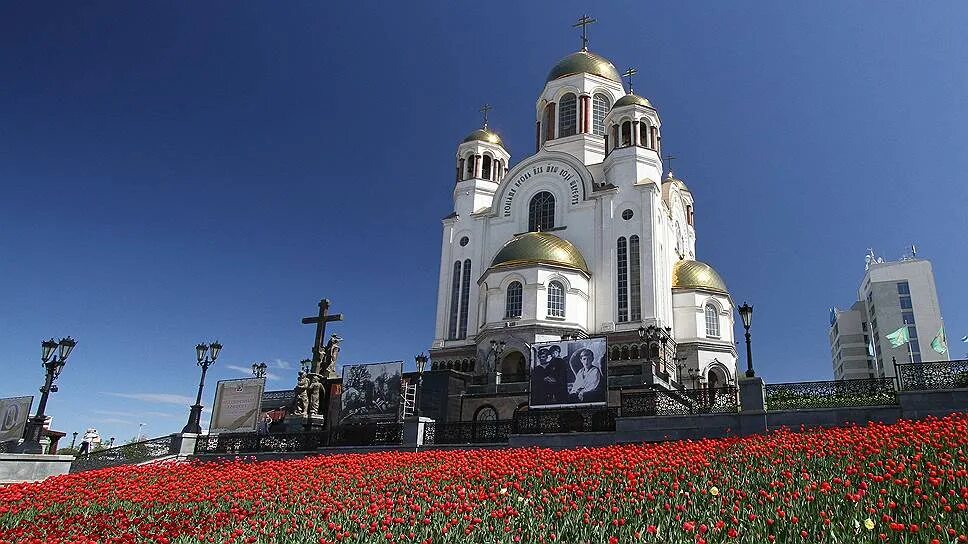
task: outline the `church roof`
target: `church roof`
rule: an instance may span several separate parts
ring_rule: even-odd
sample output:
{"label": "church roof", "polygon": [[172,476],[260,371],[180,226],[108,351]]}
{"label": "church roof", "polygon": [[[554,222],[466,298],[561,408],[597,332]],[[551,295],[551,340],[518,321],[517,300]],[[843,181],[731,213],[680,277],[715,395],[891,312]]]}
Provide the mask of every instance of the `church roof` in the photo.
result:
{"label": "church roof", "polygon": [[497,145],[504,147],[503,141],[501,139],[496,133],[486,128],[482,128],[474,131],[464,138],[463,142],[481,141]]}
{"label": "church roof", "polygon": [[666,183],[670,183],[675,185],[682,191],[691,192],[686,185],[684,181],[680,179],[675,177],[671,171],[669,171],[666,177],[662,180],[663,187]]}
{"label": "church roof", "polygon": [[615,108],[631,105],[639,105],[654,109],[654,108],[648,100],[635,94],[629,93],[618,100],[612,107]]}
{"label": "church roof", "polygon": [[710,291],[722,294],[728,294],[727,288],[724,282],[717,272],[709,265],[700,261],[688,260],[680,260],[674,266],[672,276],[672,289],[696,289]]}
{"label": "church roof", "polygon": [[549,72],[546,83],[566,76],[583,73],[593,74],[618,83],[622,82],[621,77],[613,64],[604,58],[588,51],[582,50],[567,56],[558,62]]}
{"label": "church roof", "polygon": [[556,265],[576,269],[589,274],[588,266],[580,252],[571,242],[545,232],[528,232],[516,236],[509,241],[499,250],[492,263],[492,267],[507,267],[534,264]]}

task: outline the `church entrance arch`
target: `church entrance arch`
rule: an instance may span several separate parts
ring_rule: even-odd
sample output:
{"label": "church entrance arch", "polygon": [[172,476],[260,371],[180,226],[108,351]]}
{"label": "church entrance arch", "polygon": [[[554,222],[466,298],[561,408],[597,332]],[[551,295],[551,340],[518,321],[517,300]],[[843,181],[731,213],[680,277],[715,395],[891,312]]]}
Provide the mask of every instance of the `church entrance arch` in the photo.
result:
{"label": "church entrance arch", "polygon": [[524,355],[518,351],[513,351],[504,356],[501,362],[500,368],[502,376],[500,380],[504,383],[521,382],[526,381],[526,361]]}

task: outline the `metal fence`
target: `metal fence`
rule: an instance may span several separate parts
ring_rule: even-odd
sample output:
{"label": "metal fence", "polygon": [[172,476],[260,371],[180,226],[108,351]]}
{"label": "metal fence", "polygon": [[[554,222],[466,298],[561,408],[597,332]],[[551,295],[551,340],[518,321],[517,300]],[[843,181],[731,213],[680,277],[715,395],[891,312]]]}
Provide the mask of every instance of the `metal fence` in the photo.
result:
{"label": "metal fence", "polygon": [[657,390],[631,391],[623,391],[621,395],[621,417],[685,415],[720,413],[734,413],[738,411],[738,389],[734,386],[727,387],[674,391]]}
{"label": "metal fence", "polygon": [[70,472],[74,473],[103,468],[122,465],[143,463],[151,460],[176,454],[175,447],[175,442],[173,434],[161,437],[92,452],[76,458],[71,465]]}
{"label": "metal fence", "polygon": [[513,420],[494,420],[488,421],[431,422],[424,425],[424,444],[434,444],[439,445],[446,444],[507,443],[512,429]]}
{"label": "metal fence", "polygon": [[863,379],[767,384],[765,388],[767,409],[772,411],[779,410],[811,408],[832,408],[841,407],[898,405],[897,395],[892,378]]}
{"label": "metal fence", "polygon": [[396,422],[373,422],[373,423],[339,426],[329,431],[278,433],[263,435],[252,433],[224,433],[213,435],[199,436],[196,442],[195,454],[235,454],[277,452],[292,452],[313,451],[323,447],[340,446],[379,446],[400,445],[403,440],[403,424]]}
{"label": "metal fence", "polygon": [[897,363],[896,367],[900,390],[905,391],[946,390],[968,388],[968,360],[958,360],[915,363]]}
{"label": "metal fence", "polygon": [[512,425],[511,434],[532,434],[582,432],[614,431],[617,408],[604,408],[589,410],[551,410],[537,409],[516,413]]}

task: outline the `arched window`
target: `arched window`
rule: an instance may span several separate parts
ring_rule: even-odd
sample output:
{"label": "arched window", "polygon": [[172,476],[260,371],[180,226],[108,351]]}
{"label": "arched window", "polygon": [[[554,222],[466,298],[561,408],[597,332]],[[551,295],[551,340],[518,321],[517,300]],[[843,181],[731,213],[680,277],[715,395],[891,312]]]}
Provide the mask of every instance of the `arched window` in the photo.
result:
{"label": "arched window", "polygon": [[461,158],[458,165],[457,170],[457,180],[458,182],[462,180],[463,176],[462,177],[464,167],[465,159]]}
{"label": "arched window", "polygon": [[[629,288],[630,304],[630,321],[636,321],[641,320],[641,295],[640,282],[641,278],[640,269],[639,240],[638,235],[632,235],[629,239]],[[465,266],[470,266],[468,262]]]}
{"label": "arched window", "polygon": [[543,125],[544,123],[544,129],[542,143],[555,138],[555,103],[550,103],[545,106]]}
{"label": "arched window", "polygon": [[565,293],[563,285],[557,281],[553,281],[549,283],[548,290],[548,316],[563,318],[565,317]]}
{"label": "arched window", "polygon": [[522,312],[523,288],[520,282],[514,281],[507,287],[506,304],[506,309],[505,318],[521,318]]}
{"label": "arched window", "polygon": [[493,406],[489,405],[483,405],[476,410],[474,414],[474,422],[481,422],[496,421],[498,416],[497,411]]}
{"label": "arched window", "polygon": [[577,131],[577,99],[575,94],[568,93],[561,98],[559,104],[559,128],[558,133],[560,137],[575,135]]}
{"label": "arched window", "polygon": [[490,180],[491,176],[492,164],[492,160],[490,156],[484,155],[482,163],[482,179]]}
{"label": "arched window", "polygon": [[720,334],[719,316],[716,308],[711,304],[707,304],[705,308],[706,334],[706,337],[719,338]]}
{"label": "arched window", "polygon": [[500,181],[503,177],[503,161],[498,159],[499,160],[495,160],[495,172],[494,181]]}
{"label": "arched window", "polygon": [[621,145],[622,147],[631,145],[632,141],[631,128],[632,125],[630,121],[625,121],[621,126]]}
{"label": "arched window", "polygon": [[466,173],[463,179],[473,179],[475,171],[475,155],[471,155],[467,157],[466,164],[467,165],[466,169]]}
{"label": "arched window", "polygon": [[450,305],[450,311],[448,333],[448,339],[457,339],[457,328],[460,304],[461,266],[461,261],[455,261],[452,276],[452,289]]}
{"label": "arched window", "polygon": [[648,123],[643,119],[639,122],[639,141],[640,145],[647,148],[651,148],[650,144],[649,139],[650,132]]}
{"label": "arched window", "polygon": [[543,191],[534,195],[529,204],[529,217],[528,232],[534,232],[539,230],[547,231],[555,227],[555,198],[550,192]]}
{"label": "arched window", "polygon": [[458,339],[465,339],[467,335],[467,328],[470,284],[471,277],[471,261],[468,259],[463,262],[463,271],[460,300],[461,304],[459,320]]}
{"label": "arched window", "polygon": [[627,255],[627,241],[625,237],[620,237],[617,242],[617,288],[618,322],[626,322],[629,320],[628,313],[628,278]]}
{"label": "arched window", "polygon": [[610,100],[605,94],[595,94],[593,98],[593,133],[597,135],[605,135],[604,119],[607,114],[610,107]]}

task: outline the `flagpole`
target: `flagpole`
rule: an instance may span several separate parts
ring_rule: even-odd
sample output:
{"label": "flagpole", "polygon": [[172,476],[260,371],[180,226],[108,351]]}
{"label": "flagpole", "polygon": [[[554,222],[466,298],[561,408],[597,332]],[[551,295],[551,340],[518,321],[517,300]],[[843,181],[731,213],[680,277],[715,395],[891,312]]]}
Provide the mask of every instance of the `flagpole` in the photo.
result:
{"label": "flagpole", "polygon": [[877,349],[877,345],[874,339],[874,333],[872,323],[868,321],[868,330],[870,334],[870,344],[873,349],[873,353],[875,372],[875,378],[880,378],[880,372],[878,364]]}

